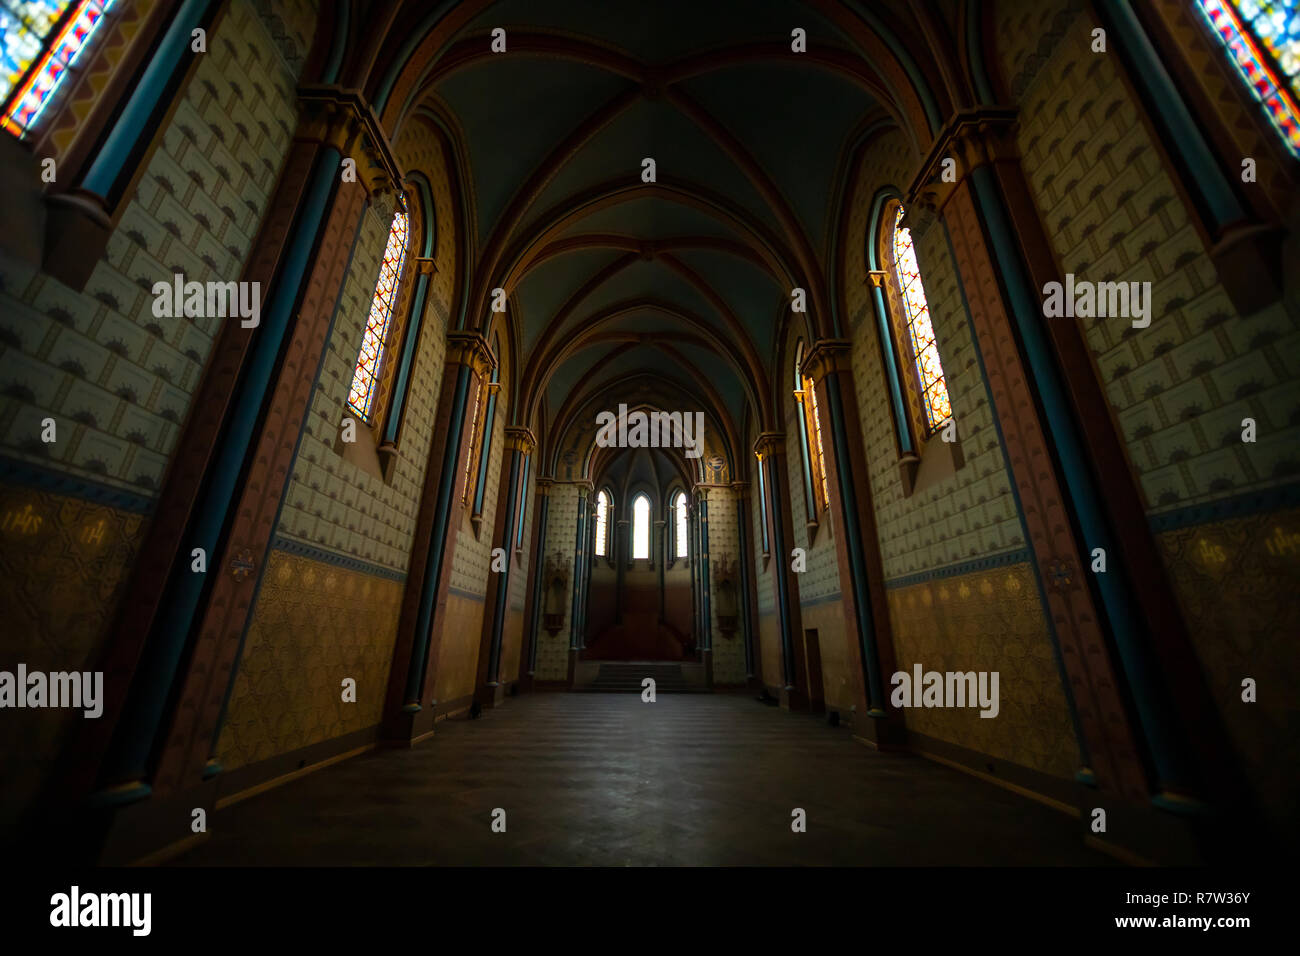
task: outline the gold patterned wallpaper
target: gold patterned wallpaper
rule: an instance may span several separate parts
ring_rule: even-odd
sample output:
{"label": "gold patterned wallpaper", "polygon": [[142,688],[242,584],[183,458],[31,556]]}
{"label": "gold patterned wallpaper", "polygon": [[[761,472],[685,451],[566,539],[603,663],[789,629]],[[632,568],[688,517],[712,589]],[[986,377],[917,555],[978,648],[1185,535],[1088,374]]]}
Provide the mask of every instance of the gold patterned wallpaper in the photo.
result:
{"label": "gold patterned wallpaper", "polygon": [[[399,617],[403,584],[275,550],[271,554],[244,647],[218,749],[219,761],[228,770],[374,726],[380,722]],[[356,703],[342,702],[342,680],[351,676],[356,682]]]}
{"label": "gold patterned wallpaper", "polygon": [[[1248,776],[1278,823],[1295,832],[1294,810],[1300,803],[1300,780],[1295,772],[1300,760],[1300,660],[1296,650],[1297,623],[1300,619],[1300,510],[1294,509],[1167,531],[1157,537],[1200,662],[1230,735],[1242,757]],[[1257,681],[1257,703],[1242,702],[1242,679],[1249,677]]]}
{"label": "gold patterned wallpaper", "polygon": [[[906,725],[913,731],[1058,777],[1072,777],[1079,767],[1079,752],[1045,617],[1029,564],[1018,564],[952,578],[936,579],[887,591],[899,670],[910,671],[919,662],[926,671],[998,671],[1000,709],[996,718],[980,718],[978,708],[908,708],[905,713]],[[893,690],[886,674],[886,694]]]}
{"label": "gold patterned wallpaper", "polygon": [[[74,498],[7,485],[0,486],[0,646],[0,669],[11,670],[20,662],[37,671],[87,670],[97,668],[105,629],[119,601],[123,582],[134,561],[142,533],[143,516]],[[0,724],[0,820],[13,820],[35,798],[53,764],[65,732],[74,721],[83,719],[80,711],[49,708],[10,710]]]}

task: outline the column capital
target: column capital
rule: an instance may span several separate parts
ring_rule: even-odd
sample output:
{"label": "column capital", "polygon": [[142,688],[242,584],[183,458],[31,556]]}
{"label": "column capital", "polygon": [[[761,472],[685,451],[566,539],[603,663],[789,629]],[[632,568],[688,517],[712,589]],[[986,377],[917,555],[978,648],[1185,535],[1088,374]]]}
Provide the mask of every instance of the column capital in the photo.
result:
{"label": "column capital", "polygon": [[481,378],[486,378],[489,372],[497,366],[496,358],[492,353],[484,336],[476,330],[470,331],[452,331],[447,334],[446,364],[451,365],[465,365]]}
{"label": "column capital", "polygon": [[767,431],[759,434],[753,447],[754,452],[760,460],[773,456],[783,456],[785,452],[785,433],[781,431]]}
{"label": "column capital", "polygon": [[750,483],[747,481],[734,481],[729,485],[735,498],[740,499],[746,498],[750,493]]}
{"label": "column capital", "polygon": [[311,84],[299,87],[298,97],[302,110],[298,138],[323,143],[337,148],[344,156],[356,161],[357,181],[362,183],[371,198],[404,193],[402,186],[405,179],[391,146],[373,109],[360,91],[335,85]]}
{"label": "column capital", "polygon": [[814,385],[820,382],[826,375],[837,372],[851,372],[851,342],[847,339],[822,339],[815,342],[813,346],[806,354],[801,369],[801,374],[812,380]]}
{"label": "column capital", "polygon": [[920,212],[913,225],[923,232],[934,216],[941,212],[957,186],[975,169],[987,164],[1019,157],[1016,141],[1017,110],[1006,107],[979,107],[974,109],[960,111],[951,117],[937,136],[931,149],[921,164],[905,199],[908,218],[915,212]]}
{"label": "column capital", "polygon": [[505,430],[505,445],[508,450],[516,450],[526,455],[530,455],[537,446],[535,434],[528,427],[514,426],[508,426]]}
{"label": "column capital", "polygon": [[536,490],[539,495],[544,496],[549,496],[553,485],[555,483],[553,478],[540,476],[536,478]]}

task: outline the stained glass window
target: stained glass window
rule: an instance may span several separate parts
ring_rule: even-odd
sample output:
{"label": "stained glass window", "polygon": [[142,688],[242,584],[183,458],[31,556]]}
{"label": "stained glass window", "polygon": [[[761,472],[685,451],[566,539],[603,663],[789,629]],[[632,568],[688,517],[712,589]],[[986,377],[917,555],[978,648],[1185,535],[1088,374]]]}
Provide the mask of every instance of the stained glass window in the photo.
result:
{"label": "stained glass window", "polygon": [[648,498],[644,495],[638,495],[633,502],[633,527],[632,531],[633,559],[648,559],[650,547],[649,541],[650,519],[651,506]]}
{"label": "stained glass window", "polygon": [[819,412],[814,382],[810,377],[803,377],[804,410],[806,422],[806,429],[809,434],[812,456],[814,486],[821,507],[826,507],[828,503],[824,449],[820,427]]}
{"label": "stained glass window", "polygon": [[687,502],[685,494],[679,491],[674,497],[672,506],[674,513],[674,557],[679,558],[684,558],[688,556],[688,545],[689,539]]}
{"label": "stained glass window", "polygon": [[475,391],[470,422],[471,447],[466,461],[463,503],[468,504],[472,493],[475,457],[475,453],[478,447],[478,423],[480,399],[484,386],[480,385]]}
{"label": "stained glass window", "polygon": [[607,553],[607,544],[609,500],[607,493],[603,490],[598,493],[596,503],[595,528],[595,555],[604,557]]}
{"label": "stained glass window", "polygon": [[78,61],[115,0],[0,0],[0,100],[3,104],[3,116],[0,123],[6,131],[20,137],[33,125]]}
{"label": "stained glass window", "polygon": [[377,385],[379,368],[397,294],[407,245],[408,217],[404,207],[399,207],[393,221],[384,254],[348,399],[348,407],[369,422]]}
{"label": "stained glass window", "polygon": [[952,416],[951,404],[933,330],[927,301],[909,229],[901,225],[904,211],[900,204],[895,221],[892,242],[894,269],[903,305],[922,396],[922,404],[928,429],[931,433]]}
{"label": "stained glass window", "polygon": [[1272,124],[1293,155],[1300,157],[1300,113],[1297,109],[1297,100],[1300,96],[1300,0],[1197,0],[1197,5],[1240,76],[1260,103]]}

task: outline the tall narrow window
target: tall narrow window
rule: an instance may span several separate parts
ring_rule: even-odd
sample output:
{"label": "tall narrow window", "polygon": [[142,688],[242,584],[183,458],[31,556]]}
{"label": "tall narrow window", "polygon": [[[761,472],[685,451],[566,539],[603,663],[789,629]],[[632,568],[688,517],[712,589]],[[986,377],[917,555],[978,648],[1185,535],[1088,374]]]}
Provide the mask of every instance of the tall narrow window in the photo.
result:
{"label": "tall narrow window", "polygon": [[480,387],[475,390],[469,422],[469,432],[471,444],[465,467],[463,502],[467,504],[473,491],[472,481],[474,476],[475,455],[478,445],[477,439],[480,402],[481,395],[485,388],[485,384],[480,379]]}
{"label": "tall narrow window", "polygon": [[7,132],[21,137],[33,126],[70,74],[76,70],[84,53],[115,0],[0,0],[0,100],[3,104],[3,118],[0,123]]}
{"label": "tall narrow window", "polygon": [[920,389],[921,405],[928,434],[932,433],[952,416],[951,405],[926,298],[910,230],[902,225],[904,209],[899,205],[892,232],[892,260]]}
{"label": "tall narrow window", "polygon": [[369,313],[366,327],[349,394],[348,407],[365,421],[370,422],[383,352],[398,291],[407,246],[408,230],[408,219],[404,204],[399,206],[392,223]]}
{"label": "tall narrow window", "polygon": [[687,502],[686,495],[679,491],[672,500],[672,505],[674,524],[674,558],[684,558],[688,556],[689,536]]}
{"label": "tall narrow window", "polygon": [[818,511],[828,506],[824,455],[815,389],[812,379],[804,375],[801,368],[804,354],[802,341],[796,348],[794,371],[794,395],[799,404],[801,449],[808,491],[809,519],[815,521]]}
{"label": "tall narrow window", "polygon": [[648,559],[650,555],[650,517],[651,507],[649,499],[643,494],[636,496],[633,502],[632,553],[633,559]]}
{"label": "tall narrow window", "polygon": [[524,531],[524,522],[526,514],[526,498],[531,460],[530,456],[524,458],[518,499],[516,523],[516,538],[515,545],[516,549],[521,549]]}
{"label": "tall narrow window", "polygon": [[602,490],[597,494],[595,521],[595,554],[602,557],[606,556],[608,551],[607,544],[609,508],[609,498],[606,491]]}
{"label": "tall narrow window", "polygon": [[471,449],[470,461],[477,469],[471,474],[477,478],[472,485],[467,483],[466,502],[473,502],[472,515],[477,519],[483,512],[494,426],[497,396],[499,385],[500,363],[496,360],[499,355],[499,336],[494,336],[491,350],[494,362],[487,388],[486,406],[480,434]]}
{"label": "tall narrow window", "polygon": [[1236,70],[1293,156],[1300,158],[1300,112],[1297,108],[1297,100],[1300,96],[1300,0],[1196,0],[1196,4]]}

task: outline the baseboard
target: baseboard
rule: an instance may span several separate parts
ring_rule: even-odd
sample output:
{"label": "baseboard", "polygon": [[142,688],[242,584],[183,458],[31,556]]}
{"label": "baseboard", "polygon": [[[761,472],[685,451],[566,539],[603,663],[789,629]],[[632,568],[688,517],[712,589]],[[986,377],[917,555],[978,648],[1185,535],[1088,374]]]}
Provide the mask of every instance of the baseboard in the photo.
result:
{"label": "baseboard", "polygon": [[215,810],[221,810],[254,796],[276,788],[312,773],[356,756],[378,749],[380,742],[374,741],[355,748],[323,759],[218,798],[215,804]]}

